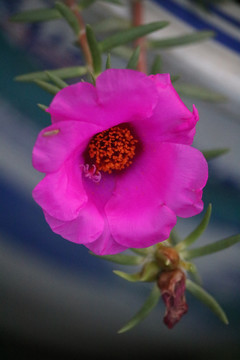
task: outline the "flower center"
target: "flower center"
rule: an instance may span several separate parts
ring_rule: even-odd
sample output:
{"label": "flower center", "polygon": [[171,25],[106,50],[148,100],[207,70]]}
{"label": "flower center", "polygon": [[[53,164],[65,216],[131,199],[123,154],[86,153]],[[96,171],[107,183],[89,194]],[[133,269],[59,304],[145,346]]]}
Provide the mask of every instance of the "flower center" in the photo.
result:
{"label": "flower center", "polygon": [[91,140],[88,146],[88,155],[90,158],[92,163],[96,166],[97,170],[110,173],[115,170],[119,171],[125,169],[131,164],[136,152],[136,148],[138,141],[132,134],[130,130],[127,126],[115,126],[111,128],[95,135]]}

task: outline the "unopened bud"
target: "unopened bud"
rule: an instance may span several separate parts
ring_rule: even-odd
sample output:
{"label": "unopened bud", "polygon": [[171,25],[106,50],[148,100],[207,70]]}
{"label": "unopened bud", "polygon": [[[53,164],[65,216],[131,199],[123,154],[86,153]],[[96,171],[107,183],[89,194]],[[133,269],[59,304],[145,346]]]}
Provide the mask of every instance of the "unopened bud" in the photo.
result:
{"label": "unopened bud", "polygon": [[161,246],[157,248],[155,255],[157,261],[161,269],[167,270],[171,270],[175,269],[179,266],[179,262],[180,260],[178,252],[173,248],[164,246]]}
{"label": "unopened bud", "polygon": [[185,295],[186,283],[186,277],[182,270],[177,269],[170,271],[165,271],[160,274],[158,280],[158,286],[161,290],[162,298],[166,306],[166,310],[164,318],[164,322],[169,329],[173,328],[176,323],[180,321],[181,317],[187,312],[188,308],[186,301]]}

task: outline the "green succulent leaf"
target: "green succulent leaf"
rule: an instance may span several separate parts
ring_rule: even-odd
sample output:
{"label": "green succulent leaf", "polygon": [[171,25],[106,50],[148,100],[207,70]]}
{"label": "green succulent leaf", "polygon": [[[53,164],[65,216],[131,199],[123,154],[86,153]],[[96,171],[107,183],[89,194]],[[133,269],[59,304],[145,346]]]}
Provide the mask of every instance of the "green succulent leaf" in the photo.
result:
{"label": "green succulent leaf", "polygon": [[96,2],[96,0],[82,0],[78,1],[78,7],[80,11],[91,6],[92,4]]}
{"label": "green succulent leaf", "polygon": [[130,250],[135,253],[139,255],[144,256],[148,255],[149,251],[151,247],[149,248],[142,248],[144,249],[138,248],[131,248]]}
{"label": "green succulent leaf", "polygon": [[216,252],[220,251],[232,246],[237,243],[240,242],[240,234],[237,235],[233,236],[232,236],[204,246],[197,248],[189,250],[182,250],[181,255],[185,258],[183,259],[189,260],[193,258],[199,257],[215,253]]}
{"label": "green succulent leaf", "polygon": [[152,262],[147,262],[143,267],[140,273],[140,281],[145,282],[149,282],[156,281],[159,275],[160,269],[158,263],[155,261],[150,261]]}
{"label": "green succulent leaf", "polygon": [[63,3],[58,1],[55,3],[55,7],[66,21],[67,21],[69,25],[77,36],[79,35],[80,29],[78,21],[76,17],[73,13],[70,8]]}
{"label": "green succulent leaf", "polygon": [[90,25],[87,25],[86,28],[86,33],[89,46],[92,57],[93,63],[93,68],[96,75],[100,74],[102,69],[102,62],[101,53],[99,49],[98,43],[96,39],[95,35]]}
{"label": "green succulent leaf", "polygon": [[116,17],[111,17],[104,19],[104,20],[92,25],[93,29],[95,32],[96,33],[101,33],[117,31],[126,29],[130,27],[130,22],[127,20],[122,18]]}
{"label": "green succulent leaf", "polygon": [[178,244],[178,242],[179,244],[181,240],[175,228],[171,231],[170,236],[168,240],[171,245],[173,245],[173,246]]}
{"label": "green succulent leaf", "polygon": [[158,40],[152,40],[148,42],[149,46],[152,48],[163,49],[167,49],[173,47],[185,45],[191,45],[191,44],[203,41],[208,40],[213,37],[214,37],[215,33],[212,31],[199,31],[189,34],[188,34],[181,36],[174,37]]}
{"label": "green succulent leaf", "polygon": [[111,52],[113,54],[128,61],[128,60],[132,55],[132,48],[127,46],[122,45],[112,49]]}
{"label": "green succulent leaf", "polygon": [[75,67],[67,67],[54,70],[50,70],[36,72],[29,73],[17,76],[14,80],[16,81],[23,82],[32,82],[36,80],[40,80],[47,81],[49,80],[49,76],[45,73],[47,72],[49,74],[54,75],[62,79],[67,79],[79,77],[86,74],[88,69],[84,66],[77,66]]}
{"label": "green succulent leaf", "polygon": [[203,150],[202,152],[207,161],[208,161],[212,159],[216,158],[229,152],[231,150],[228,148],[218,148],[220,149]]}
{"label": "green succulent leaf", "polygon": [[53,95],[57,94],[60,89],[60,88],[45,81],[39,80],[38,79],[33,81],[33,82],[41,88],[47,92]]}
{"label": "green succulent leaf", "polygon": [[165,27],[169,24],[167,21],[162,21],[160,22],[155,22],[144,25],[139,26],[130,28],[131,29],[124,30],[113,35],[100,42],[99,45],[102,52],[105,52],[110,50],[111,49],[127,43],[137,39],[138,38],[144,36],[157,30],[161,29]]}
{"label": "green succulent leaf", "polygon": [[118,276],[128,281],[133,282],[141,281],[141,272],[136,273],[132,274],[130,274],[120,271],[116,270],[112,271]]}
{"label": "green succulent leaf", "polygon": [[151,282],[156,280],[158,276],[160,270],[158,265],[156,262],[152,261],[145,264],[141,270],[139,272],[131,274],[116,270],[113,271],[114,273],[120,277],[121,277],[128,281],[133,282],[139,281],[144,282]]}
{"label": "green succulent leaf", "polygon": [[212,210],[212,206],[213,205],[209,204],[206,212],[201,222],[185,239],[177,244],[176,246],[176,250],[181,252],[183,250],[187,247],[188,247],[196,241],[201,235],[205,230],[207,227],[211,216]]}
{"label": "green succulent leaf", "polygon": [[138,46],[133,52],[131,57],[130,58],[126,67],[128,69],[133,69],[133,70],[137,68],[140,52],[140,47]]}
{"label": "green succulent leaf", "polygon": [[94,253],[90,252],[93,255],[97,257],[105,260],[123,265],[138,265],[142,263],[143,262],[143,258],[139,256],[135,256],[122,254],[110,255],[95,255]]}
{"label": "green succulent leaf", "polygon": [[162,72],[162,59],[160,55],[156,55],[153,62],[151,67],[150,74],[153,74],[154,75]]}
{"label": "green succulent leaf", "polygon": [[188,279],[186,281],[186,287],[189,292],[204,304],[211,310],[212,310],[214,314],[218,316],[221,321],[225,324],[228,324],[228,320],[226,314],[218,303],[213,297],[213,296],[206,292],[203,288],[192,281]]}
{"label": "green succulent leaf", "polygon": [[40,104],[37,104],[38,107],[45,112],[48,107],[49,106],[44,105],[39,103]]}
{"label": "green succulent leaf", "polygon": [[156,285],[155,285],[152,290],[149,296],[139,311],[133,316],[129,322],[118,331],[118,333],[123,333],[131,329],[137,325],[146,318],[153,309],[157,304],[159,300],[160,296],[160,291]]}
{"label": "green succulent leaf", "polygon": [[110,69],[111,67],[111,56],[109,53],[107,56],[106,63],[105,69],[106,67],[106,69]]}
{"label": "green succulent leaf", "polygon": [[60,78],[57,76],[53,74],[48,72],[47,70],[46,73],[50,81],[54,82],[52,83],[54,84],[61,89],[62,89],[68,86],[68,84]]}
{"label": "green succulent leaf", "polygon": [[57,9],[43,8],[39,8],[41,9],[37,9],[25,11],[14,15],[10,17],[10,21],[13,22],[28,22],[30,23],[35,22],[48,21],[58,19],[62,17],[62,16]]}
{"label": "green succulent leaf", "polygon": [[222,102],[227,100],[226,97],[219,93],[197,86],[189,84],[175,84],[174,86],[176,90],[180,95],[187,96],[191,98],[195,98],[201,100],[212,102]]}
{"label": "green succulent leaf", "polygon": [[199,285],[202,285],[202,280],[200,275],[195,264],[190,262],[184,262],[184,266],[183,266],[188,272],[190,276],[193,280],[193,281]]}

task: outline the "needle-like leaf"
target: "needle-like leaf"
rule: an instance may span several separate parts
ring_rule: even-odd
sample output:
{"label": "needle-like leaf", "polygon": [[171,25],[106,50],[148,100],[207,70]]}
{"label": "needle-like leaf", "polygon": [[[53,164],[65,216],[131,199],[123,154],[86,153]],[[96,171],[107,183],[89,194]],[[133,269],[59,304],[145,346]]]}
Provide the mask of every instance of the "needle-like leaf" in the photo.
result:
{"label": "needle-like leaf", "polygon": [[188,247],[196,241],[201,235],[204,232],[208,225],[211,215],[212,210],[212,206],[210,203],[205,214],[201,222],[185,239],[177,244],[175,248],[178,251],[184,250],[187,246]]}
{"label": "needle-like leaf", "polygon": [[142,263],[143,262],[143,258],[139,256],[127,255],[123,254],[109,255],[105,255],[99,256],[101,255],[95,255],[94,253],[90,252],[93,255],[97,257],[105,260],[123,265],[138,265]]}
{"label": "needle-like leaf", "polygon": [[86,28],[86,33],[88,42],[92,57],[93,61],[93,66],[94,72],[97,76],[100,72],[101,74],[102,64],[101,53],[99,49],[99,46],[94,33],[90,25],[87,25]]}
{"label": "needle-like leaf", "polygon": [[225,154],[229,152],[231,150],[228,148],[218,148],[220,149],[203,150],[202,152],[207,161],[208,161],[215,158]]}
{"label": "needle-like leaf", "polygon": [[44,8],[40,9],[28,10],[14,15],[10,17],[10,21],[15,22],[26,22],[30,23],[35,22],[48,21],[61,18],[63,17],[57,9]]}
{"label": "needle-like leaf", "polygon": [[52,81],[55,85],[61,89],[62,89],[68,86],[68,84],[56,75],[53,74],[47,71],[46,72],[46,73],[50,81]]}
{"label": "needle-like leaf", "polygon": [[142,307],[132,318],[129,322],[118,331],[118,333],[122,333],[127,331],[131,329],[137,325],[142,321],[144,320],[157,304],[159,300],[161,294],[159,288],[155,285],[152,290],[149,296],[145,302]]}
{"label": "needle-like leaf", "polygon": [[149,46],[152,48],[163,49],[167,49],[173,47],[187,45],[191,45],[191,44],[200,42],[205,40],[209,40],[210,38],[214,37],[215,33],[212,31],[199,31],[191,34],[187,34],[182,36],[167,38],[159,40],[152,40],[148,42]]}
{"label": "needle-like leaf", "polygon": [[131,29],[124,30],[113,35],[107,38],[99,43],[100,49],[103,52],[109,51],[111,49],[127,43],[132,41],[140,37],[144,36],[157,30],[161,29],[165,27],[169,24],[167,21],[162,21],[160,22],[155,22],[144,25],[139,26],[130,28]]}
{"label": "needle-like leaf", "polygon": [[130,58],[126,67],[127,69],[131,69],[135,70],[137,68],[140,52],[140,47],[138,46],[133,52],[132,56]]}
{"label": "needle-like leaf", "polygon": [[181,254],[185,260],[189,260],[193,258],[199,257],[215,253],[216,252],[220,251],[232,246],[238,242],[240,242],[240,234],[237,235],[233,236],[232,236],[215,242],[201,247],[189,250],[187,249],[182,251]]}
{"label": "needle-like leaf", "polygon": [[47,92],[53,95],[55,95],[60,89],[60,88],[56,86],[41,80],[34,80],[34,83]]}
{"label": "needle-like leaf", "polygon": [[21,75],[19,75],[14,79],[15,81],[24,82],[32,82],[36,80],[40,80],[47,81],[49,80],[49,76],[46,73],[46,71],[50,74],[54,75],[62,79],[67,79],[79,77],[86,74],[87,72],[87,68],[83,66],[77,66],[75,67],[67,67],[54,70],[50,70],[34,72]]}
{"label": "needle-like leaf", "polygon": [[226,324],[228,324],[228,320],[226,314],[216,300],[207,292],[200,286],[188,279],[186,281],[186,287],[189,292],[213,311],[219,318],[222,321]]}

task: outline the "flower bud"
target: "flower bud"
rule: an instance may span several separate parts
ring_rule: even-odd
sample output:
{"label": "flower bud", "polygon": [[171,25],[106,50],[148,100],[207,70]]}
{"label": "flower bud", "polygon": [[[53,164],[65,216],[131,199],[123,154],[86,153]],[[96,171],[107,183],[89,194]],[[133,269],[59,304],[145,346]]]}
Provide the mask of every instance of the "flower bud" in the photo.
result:
{"label": "flower bud", "polygon": [[185,295],[186,283],[186,277],[182,270],[177,269],[170,271],[165,271],[161,273],[158,279],[158,286],[161,290],[162,298],[166,306],[166,309],[164,317],[164,322],[169,329],[173,328],[176,323],[180,321],[181,317],[187,312],[188,308],[186,301]]}
{"label": "flower bud", "polygon": [[176,269],[179,265],[180,258],[178,253],[174,248],[170,247],[163,246],[159,246],[156,251],[155,256],[158,263],[161,268],[162,269],[167,270],[171,270]]}

